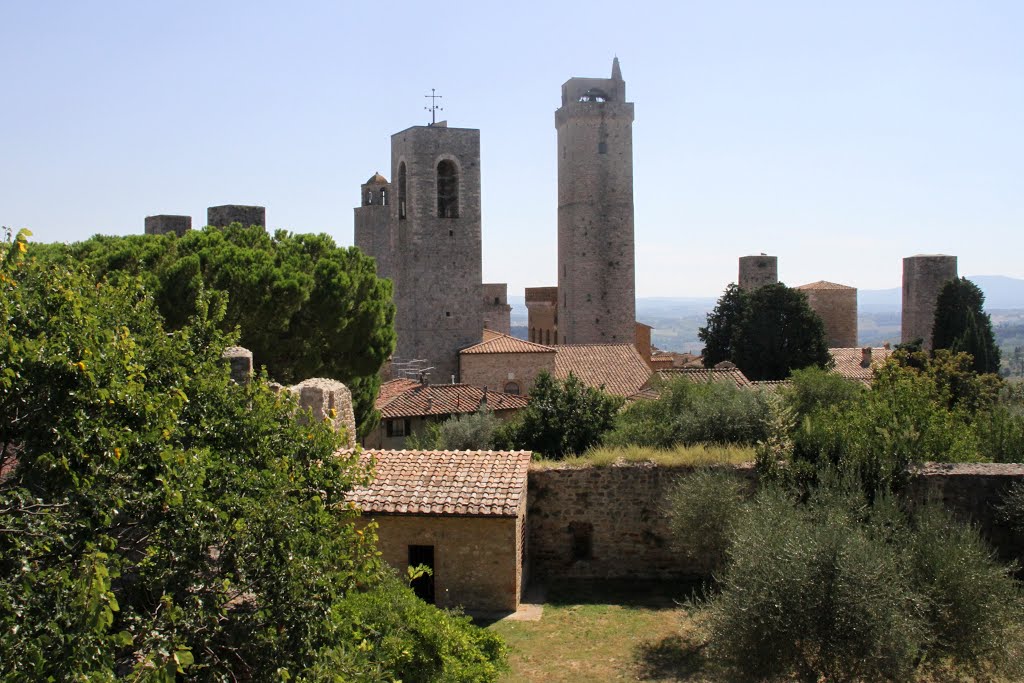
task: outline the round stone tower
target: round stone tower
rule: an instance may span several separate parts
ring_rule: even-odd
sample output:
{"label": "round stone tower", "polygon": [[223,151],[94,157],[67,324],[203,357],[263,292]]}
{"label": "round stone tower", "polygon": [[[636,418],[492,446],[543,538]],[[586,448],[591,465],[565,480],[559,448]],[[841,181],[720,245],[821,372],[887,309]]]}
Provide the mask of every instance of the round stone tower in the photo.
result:
{"label": "round stone tower", "polygon": [[626,101],[626,89],[619,64],[615,58],[610,78],[570,78],[562,87],[562,104],[555,114],[558,144],[558,343],[633,343],[635,338],[635,287],[632,143],[633,103]]}
{"label": "round stone tower", "polygon": [[760,255],[744,256],[739,258],[739,266],[738,285],[741,290],[751,291],[764,286],[778,283],[778,257],[761,254]]}
{"label": "round stone tower", "polygon": [[819,281],[796,288],[805,295],[811,308],[823,320],[828,348],[855,348],[858,344],[857,288],[825,281]]}
{"label": "round stone tower", "polygon": [[901,341],[906,344],[922,338],[924,350],[932,349],[932,334],[934,322],[936,301],[943,286],[949,281],[957,278],[957,257],[946,255],[917,255],[903,258],[902,304],[902,318]]}

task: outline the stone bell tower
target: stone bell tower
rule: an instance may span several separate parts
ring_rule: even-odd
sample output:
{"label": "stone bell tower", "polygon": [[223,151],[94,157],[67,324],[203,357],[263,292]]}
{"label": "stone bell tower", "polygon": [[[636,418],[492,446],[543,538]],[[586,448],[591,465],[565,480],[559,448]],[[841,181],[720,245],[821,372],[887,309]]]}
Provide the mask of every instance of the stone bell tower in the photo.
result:
{"label": "stone bell tower", "polygon": [[558,145],[558,343],[634,343],[635,334],[634,208],[631,129],[634,118],[634,104],[626,101],[626,91],[619,64],[615,57],[610,78],[570,78],[562,87],[562,105],[555,113]]}

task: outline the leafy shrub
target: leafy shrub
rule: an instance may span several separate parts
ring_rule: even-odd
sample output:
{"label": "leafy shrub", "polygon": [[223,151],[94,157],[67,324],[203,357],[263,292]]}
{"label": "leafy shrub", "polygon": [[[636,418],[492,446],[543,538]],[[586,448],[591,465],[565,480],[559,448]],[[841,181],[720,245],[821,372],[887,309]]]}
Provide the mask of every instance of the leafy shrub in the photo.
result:
{"label": "leafy shrub", "polygon": [[800,419],[820,409],[831,406],[842,406],[860,399],[867,389],[860,383],[846,379],[840,375],[815,367],[793,370],[790,376],[790,385],[782,390],[782,395],[797,418]]}
{"label": "leafy shrub", "polygon": [[685,555],[703,565],[708,575],[715,573],[723,567],[731,539],[732,528],[742,508],[748,488],[735,472],[725,468],[702,468],[681,476],[668,491],[665,498],[665,511],[672,537],[673,546]]}
{"label": "leafy shrub", "polygon": [[1018,532],[1024,532],[1024,482],[1017,482],[1010,486],[997,506],[998,517],[999,521]]}
{"label": "leafy shrub", "polygon": [[977,415],[973,421],[978,440],[979,455],[981,459],[996,462],[1009,462],[1018,463],[1024,461],[1024,417],[1008,406],[1000,404]]}
{"label": "leafy shrub", "polygon": [[663,448],[702,443],[718,443],[753,444],[767,436],[768,403],[761,392],[740,389],[731,383],[713,382],[698,384],[679,378],[664,384],[660,398],[649,401],[636,401],[617,418],[615,429],[605,437],[605,444],[621,446],[632,445]]}
{"label": "leafy shrub", "polygon": [[491,410],[482,409],[474,413],[454,416],[440,423],[434,422],[429,424],[423,432],[407,438],[406,447],[410,449],[477,450],[488,450],[494,447],[495,433],[501,423]]}
{"label": "leafy shrub", "polygon": [[613,421],[623,402],[622,398],[609,395],[599,390],[585,385],[572,373],[564,380],[557,379],[543,371],[538,377],[531,392],[527,407],[514,418],[500,426],[495,432],[496,447],[530,450],[552,459],[561,459],[568,455],[578,455],[601,442],[604,435],[613,425]]}

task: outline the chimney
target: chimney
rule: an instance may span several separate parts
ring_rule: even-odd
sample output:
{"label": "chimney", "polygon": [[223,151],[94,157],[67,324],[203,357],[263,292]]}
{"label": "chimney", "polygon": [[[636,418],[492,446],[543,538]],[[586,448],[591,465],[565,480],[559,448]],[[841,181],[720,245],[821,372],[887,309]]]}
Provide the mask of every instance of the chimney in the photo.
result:
{"label": "chimney", "polygon": [[872,349],[869,345],[862,348],[862,356],[861,367],[865,368],[869,368],[871,366],[872,358]]}

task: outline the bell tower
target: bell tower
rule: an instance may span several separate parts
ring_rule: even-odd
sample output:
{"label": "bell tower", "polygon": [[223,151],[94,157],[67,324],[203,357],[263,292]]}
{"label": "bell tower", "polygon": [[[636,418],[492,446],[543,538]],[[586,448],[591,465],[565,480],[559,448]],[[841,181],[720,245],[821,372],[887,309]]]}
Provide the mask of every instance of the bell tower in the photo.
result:
{"label": "bell tower", "polygon": [[632,146],[633,103],[626,101],[626,90],[619,63],[615,57],[610,78],[570,78],[562,87],[562,104],[555,114],[558,144],[558,343],[634,343],[635,334],[634,204],[633,199]]}

